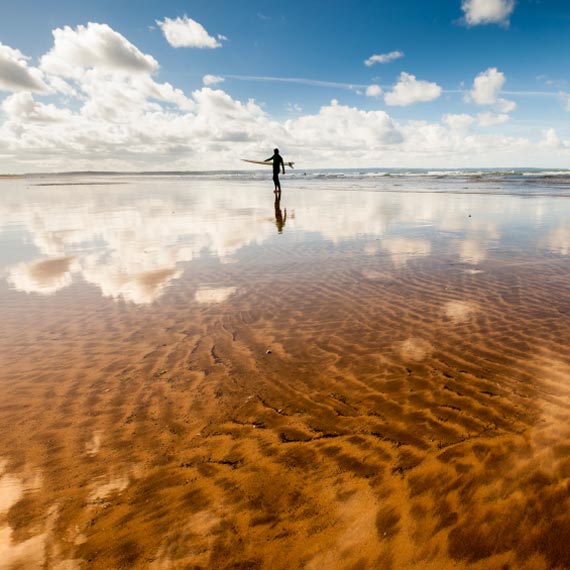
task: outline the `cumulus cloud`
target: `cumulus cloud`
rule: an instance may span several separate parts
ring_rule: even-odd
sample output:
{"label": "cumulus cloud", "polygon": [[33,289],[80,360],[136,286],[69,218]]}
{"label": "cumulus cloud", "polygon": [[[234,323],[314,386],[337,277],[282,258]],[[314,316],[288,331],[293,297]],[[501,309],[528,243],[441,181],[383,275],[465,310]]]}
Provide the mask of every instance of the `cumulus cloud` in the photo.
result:
{"label": "cumulus cloud", "polygon": [[400,58],[404,57],[404,52],[400,51],[394,51],[384,54],[375,54],[371,56],[367,59],[364,62],[366,66],[371,66],[378,63],[385,64]]}
{"label": "cumulus cloud", "polygon": [[35,101],[31,93],[27,92],[12,94],[2,102],[2,108],[7,115],[22,121],[30,121],[44,123],[63,121],[70,119],[73,113],[66,109],[60,109],[52,104],[45,104]]}
{"label": "cumulus cloud", "polygon": [[158,63],[152,56],[144,54],[123,36],[105,24],[89,23],[85,26],[81,25],[74,29],[68,26],[53,31],[54,45],[50,51],[42,57],[40,67],[44,72],[58,76],[67,77],[76,77],[88,69],[95,69],[110,72],[124,72],[133,74],[142,73],[150,74],[158,69]]}
{"label": "cumulus cloud", "polygon": [[[3,114],[0,123],[0,167],[10,171],[106,169],[114,170],[159,169],[206,169],[219,167],[219,155],[225,153],[236,157],[261,155],[279,141],[279,146],[303,156],[307,163],[318,167],[333,164],[342,166],[413,165],[419,166],[521,164],[541,152],[550,159],[546,144],[525,139],[470,131],[477,116],[445,114],[439,122],[415,121],[398,122],[384,111],[367,111],[333,101],[315,112],[303,115],[299,107],[288,106],[293,113],[285,120],[274,120],[257,101],[238,101],[213,83],[188,94],[170,84],[157,81],[153,75],[159,64],[106,25],[88,24],[74,29],[64,28],[54,33],[54,47],[40,60],[45,72],[37,70],[53,98],[48,104],[29,92],[15,92],[0,103]],[[481,125],[500,124],[508,103],[498,97],[505,76],[492,67],[475,80],[470,101],[492,106],[478,117]],[[442,92],[438,84],[417,80],[413,75],[402,73],[396,86],[388,93],[382,93],[380,86],[370,85],[362,90],[369,96],[384,96],[387,104],[404,105],[433,99]],[[563,140],[556,155],[562,161],[569,147]]]}
{"label": "cumulus cloud", "polygon": [[18,50],[0,43],[0,90],[9,91],[32,91],[41,92],[49,90],[43,80],[43,75],[41,71],[35,68],[29,67],[27,62],[29,59]]}
{"label": "cumulus cloud", "polygon": [[490,68],[485,71],[480,73],[475,79],[470,94],[471,99],[477,104],[482,105],[490,105],[496,103],[498,94],[505,83],[506,79],[503,73],[498,71],[497,68]]}
{"label": "cumulus cloud", "polygon": [[[406,164],[413,164],[412,161],[421,166],[431,168],[436,164],[453,168],[459,164],[466,166],[479,167],[483,165],[503,167],[506,163],[516,165],[526,166],[532,160],[536,161],[538,156],[536,144],[525,138],[501,135],[494,133],[474,133],[469,130],[465,131],[451,129],[441,124],[424,121],[408,121],[400,126],[403,139],[402,144],[397,147],[402,156],[406,156]],[[383,157],[385,165],[387,156],[385,152]]]}
{"label": "cumulus cloud", "polygon": [[452,130],[464,131],[470,128],[470,126],[474,123],[475,119],[474,117],[468,114],[445,114],[442,118],[442,122],[448,126]]}
{"label": "cumulus cloud", "polygon": [[293,120],[286,121],[284,125],[285,134],[292,139],[293,144],[305,146],[321,147],[326,145],[335,150],[361,149],[365,147],[369,149],[376,149],[402,142],[403,138],[398,124],[385,111],[364,111],[357,108],[341,105],[334,99],[330,105],[322,107],[317,114],[303,116]]}
{"label": "cumulus cloud", "polygon": [[159,102],[173,103],[183,110],[193,110],[194,102],[185,96],[183,92],[167,83],[157,83],[147,75],[129,75],[116,77],[94,70],[90,70],[83,75],[80,82],[80,88],[86,99],[80,114],[86,117],[97,117],[110,121],[118,120],[122,122],[128,117],[134,117],[146,112],[160,112],[165,111]]}
{"label": "cumulus cloud", "polygon": [[244,142],[250,142],[260,140],[262,131],[270,128],[270,122],[261,107],[252,100],[245,103],[236,100],[222,90],[204,87],[203,89],[193,92],[192,96],[196,106],[196,114],[193,119],[189,134],[209,141]]}
{"label": "cumulus cloud", "polygon": [[415,76],[402,71],[397,84],[394,87],[392,91],[385,94],[385,104],[392,106],[406,106],[418,102],[424,102],[431,101],[441,96],[442,88],[435,83],[421,80],[417,80]]}
{"label": "cumulus cloud", "polygon": [[500,112],[505,113],[509,113],[516,109],[517,105],[514,101],[512,101],[500,98],[497,102],[497,108]]}
{"label": "cumulus cloud", "polygon": [[375,84],[371,84],[373,85],[368,86],[365,91],[365,95],[369,97],[380,97],[383,93],[383,92],[380,86]]}
{"label": "cumulus cloud", "polygon": [[181,47],[204,48],[218,48],[222,46],[219,40],[226,40],[225,36],[219,35],[217,39],[209,35],[205,28],[201,24],[190,18],[185,15],[181,18],[171,19],[167,17],[162,21],[155,21],[162,30],[166,39],[171,46],[177,48]]}
{"label": "cumulus cloud", "polygon": [[479,105],[495,105],[500,112],[505,113],[513,111],[516,107],[516,103],[502,98],[498,96],[506,81],[505,75],[496,68],[488,68],[487,70],[478,74],[474,81],[473,86],[468,95],[467,99]]}
{"label": "cumulus cloud", "polygon": [[223,77],[214,75],[206,74],[208,75],[204,75],[202,80],[204,85],[207,86],[218,84],[224,82],[225,80]]}
{"label": "cumulus cloud", "polygon": [[509,19],[514,9],[515,4],[515,0],[462,0],[462,9],[464,13],[464,18],[467,25],[472,26],[487,24],[500,24],[505,26],[509,26]]}
{"label": "cumulus cloud", "polygon": [[77,97],[78,93],[76,89],[67,81],[57,76],[49,76],[45,78],[49,85],[51,90],[56,93],[60,93],[69,97]]}
{"label": "cumulus cloud", "polygon": [[554,128],[550,128],[543,131],[543,138],[540,143],[540,145],[546,148],[555,149],[563,149],[566,145],[559,136]]}
{"label": "cumulus cloud", "polygon": [[506,123],[510,120],[510,116],[506,114],[502,113],[496,113],[485,112],[477,114],[478,122],[481,127],[488,127]]}

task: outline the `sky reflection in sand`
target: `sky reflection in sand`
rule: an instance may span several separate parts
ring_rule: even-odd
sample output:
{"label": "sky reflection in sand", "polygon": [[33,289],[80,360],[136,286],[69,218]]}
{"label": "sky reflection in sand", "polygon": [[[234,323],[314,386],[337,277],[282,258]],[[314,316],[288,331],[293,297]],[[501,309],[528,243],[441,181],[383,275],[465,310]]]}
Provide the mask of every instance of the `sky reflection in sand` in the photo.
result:
{"label": "sky reflection in sand", "polygon": [[[288,218],[279,235],[270,188],[255,185],[171,180],[159,185],[141,180],[115,187],[24,188],[2,195],[0,245],[3,354],[9,355],[3,368],[2,455],[11,459],[0,468],[0,548],[10,564],[63,568],[176,567],[292,567],[379,568],[378,560],[389,560],[392,568],[424,567],[511,568],[529,552],[542,557],[535,568],[563,567],[566,541],[551,542],[554,525],[569,529],[566,486],[568,477],[568,359],[565,353],[570,302],[567,280],[567,199],[384,192],[288,187],[280,203]],[[41,484],[25,473],[41,470]]]}
{"label": "sky reflection in sand", "polygon": [[22,499],[25,494],[38,490],[42,484],[41,473],[36,469],[23,473],[14,474],[7,471],[7,461],[0,459],[0,570],[23,566],[16,566],[20,564],[26,564],[28,568],[41,568],[45,561],[45,545],[47,534],[42,533],[22,542],[15,542],[12,536],[14,531],[5,518],[10,509]]}
{"label": "sky reflection in sand", "polygon": [[[24,181],[4,181],[0,190],[0,273],[11,288],[22,292],[50,295],[80,281],[96,285],[104,297],[147,305],[159,298],[194,260],[214,260],[222,264],[236,261],[246,247],[274,243],[277,234],[271,212],[271,194],[258,182],[163,179],[158,184],[142,177],[119,186],[89,186],[87,179],[81,187],[28,187]],[[570,227],[564,222],[570,210],[564,199],[555,200],[539,197],[529,199],[489,195],[485,196],[402,192],[344,192],[339,188],[296,188],[293,184],[284,195],[282,206],[290,211],[284,230],[285,240],[307,242],[326,239],[336,245],[351,240],[361,240],[367,255],[389,254],[395,269],[404,267],[411,259],[437,253],[452,253],[463,263],[476,267],[488,259],[489,250],[509,241],[512,232],[519,232],[523,221],[528,234],[516,236],[555,254],[566,255],[570,252]],[[12,252],[22,252],[19,261],[1,264],[2,250],[9,247]]]}

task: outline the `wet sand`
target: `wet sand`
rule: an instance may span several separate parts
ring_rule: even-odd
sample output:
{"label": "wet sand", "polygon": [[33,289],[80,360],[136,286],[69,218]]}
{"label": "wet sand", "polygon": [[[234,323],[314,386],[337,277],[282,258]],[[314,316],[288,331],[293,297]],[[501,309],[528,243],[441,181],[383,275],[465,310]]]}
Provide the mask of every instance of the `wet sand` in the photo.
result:
{"label": "wet sand", "polygon": [[[486,250],[469,236],[452,249],[416,234],[425,224],[418,214],[419,226],[406,232],[358,239],[272,240],[244,247],[234,263],[195,259],[190,265],[148,270],[136,286],[157,294],[152,302],[140,303],[105,296],[91,283],[61,281],[75,261],[72,254],[34,263],[30,275],[58,293],[25,293],[6,282],[1,285],[0,514],[0,568],[108,569],[295,569],[570,569],[570,323],[569,260],[562,247],[528,251],[515,240]],[[269,196],[266,211],[270,219],[274,206]]]}

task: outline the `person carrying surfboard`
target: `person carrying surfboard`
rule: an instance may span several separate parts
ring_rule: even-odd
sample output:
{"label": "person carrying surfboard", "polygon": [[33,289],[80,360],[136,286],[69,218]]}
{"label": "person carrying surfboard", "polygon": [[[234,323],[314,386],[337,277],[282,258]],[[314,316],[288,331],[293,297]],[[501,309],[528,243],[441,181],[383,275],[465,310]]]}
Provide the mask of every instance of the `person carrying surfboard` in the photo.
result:
{"label": "person carrying surfboard", "polygon": [[272,157],[268,158],[263,162],[268,162],[272,161],[273,167],[273,179],[275,186],[274,193],[281,192],[281,188],[280,184],[279,175],[280,167],[284,175],[285,173],[285,168],[283,159],[279,153],[279,149],[276,148]]}

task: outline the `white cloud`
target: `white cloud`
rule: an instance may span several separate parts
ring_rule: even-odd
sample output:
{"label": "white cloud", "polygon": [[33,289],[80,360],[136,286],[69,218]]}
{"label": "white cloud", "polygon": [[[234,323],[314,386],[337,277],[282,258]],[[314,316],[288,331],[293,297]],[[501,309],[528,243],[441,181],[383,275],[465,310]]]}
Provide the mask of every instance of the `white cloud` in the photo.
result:
{"label": "white cloud", "polygon": [[500,98],[497,102],[497,107],[500,112],[505,113],[509,113],[516,109],[517,105],[514,101],[510,101],[505,99]]}
{"label": "white cloud", "polygon": [[477,115],[479,125],[482,127],[488,127],[506,123],[510,120],[510,116],[502,113],[498,114],[488,112],[484,112]]}
{"label": "white cloud", "polygon": [[[527,139],[472,132],[469,127],[474,121],[469,115],[445,115],[439,124],[421,121],[398,122],[383,110],[367,111],[333,102],[315,113],[295,116],[283,121],[274,120],[254,101],[240,102],[223,91],[205,87],[186,97],[168,84],[156,84],[149,76],[103,77],[91,70],[81,82],[82,105],[77,111],[39,103],[26,94],[9,97],[2,107],[8,117],[0,127],[0,167],[10,171],[107,169],[111,170],[164,169],[181,170],[219,168],[219,155],[236,157],[235,167],[239,167],[238,157],[259,156],[278,143],[294,161],[302,156],[305,163],[314,167],[331,165],[350,166],[480,166],[540,164],[547,160],[554,165],[554,154],[543,144],[533,143]],[[563,143],[556,155],[558,164],[566,164],[568,147]],[[156,99],[150,94],[155,92],[164,99]]]}
{"label": "white cloud", "polygon": [[437,98],[441,95],[442,89],[440,86],[432,82],[417,80],[415,76],[402,71],[397,84],[394,87],[392,91],[385,94],[385,101],[387,105],[394,106],[406,106],[418,102],[424,102],[431,101]]}
{"label": "white cloud", "polygon": [[201,24],[190,18],[185,15],[181,18],[171,19],[167,17],[162,21],[156,21],[162,30],[165,37],[170,45],[175,48],[182,47],[205,48],[218,48],[222,45],[219,40],[226,40],[225,36],[219,35],[217,39],[209,35],[205,28]]}
{"label": "white cloud", "polygon": [[303,110],[302,106],[300,105],[301,104],[288,102],[286,106],[287,111],[291,113],[301,113]]}
{"label": "white cloud", "polygon": [[500,98],[498,96],[506,81],[505,75],[496,68],[488,68],[487,70],[478,74],[474,80],[473,87],[469,93],[468,99],[479,105],[495,105],[500,112],[507,113],[512,111],[517,107],[515,102]]}
{"label": "white cloud", "polygon": [[565,111],[570,112],[570,95],[567,93],[560,92],[559,95],[562,106]]}
{"label": "white cloud", "polygon": [[30,121],[42,123],[47,123],[67,120],[72,117],[72,113],[66,109],[60,109],[52,104],[45,104],[34,101],[30,92],[23,92],[11,95],[2,102],[2,109],[11,117],[23,121]]}
{"label": "white cloud", "polygon": [[404,57],[404,53],[401,51],[393,51],[386,54],[375,54],[371,56],[367,59],[364,62],[366,66],[371,66],[377,63],[383,64],[388,63],[397,59]]}
{"label": "white cloud", "polygon": [[464,131],[470,128],[470,126],[474,123],[475,119],[474,117],[468,114],[445,114],[442,118],[442,122],[447,125],[450,129],[460,131]]}
{"label": "white cloud", "polygon": [[[53,98],[48,105],[27,91],[7,96],[0,104],[3,112],[0,121],[0,168],[14,172],[48,170],[110,169],[114,170],[197,169],[219,168],[219,154],[237,157],[257,156],[279,144],[293,160],[301,156],[310,166],[442,166],[523,165],[543,158],[543,163],[564,165],[569,153],[567,141],[560,141],[557,153],[547,151],[555,147],[551,136],[550,143],[469,130],[477,117],[465,114],[445,114],[439,122],[415,121],[397,121],[384,111],[368,111],[334,102],[304,116],[300,107],[288,105],[289,119],[273,120],[256,101],[238,101],[222,90],[205,87],[188,95],[171,84],[158,82],[151,74],[159,65],[150,55],[145,55],[122,36],[104,24],[89,24],[73,29],[56,30],[54,46],[41,60],[47,71],[41,76]],[[500,109],[510,105],[498,96],[505,76],[492,67],[475,79],[471,100],[493,106],[479,116],[480,125],[500,124],[508,116]],[[386,104],[403,105],[434,99],[442,92],[439,86],[402,73],[394,90],[384,94]],[[369,96],[381,95],[380,86],[362,86]]]}
{"label": "white cloud", "polygon": [[80,25],[75,30],[68,26],[53,31],[54,41],[54,46],[47,54],[42,57],[40,67],[44,72],[58,76],[75,78],[83,74],[85,70],[94,69],[112,73],[117,72],[136,74],[150,74],[158,69],[158,63],[152,56],[143,54],[123,36],[105,24],[89,23],[85,26]]}
{"label": "white cloud", "polygon": [[485,71],[480,73],[475,79],[470,94],[471,99],[477,104],[482,105],[490,105],[496,103],[498,95],[506,80],[506,79],[503,73],[498,71],[497,68],[490,68]]}
{"label": "white cloud", "polygon": [[56,93],[60,93],[67,96],[72,97],[77,97],[78,93],[76,89],[67,81],[57,76],[48,76],[46,79],[52,91]]}
{"label": "white cloud", "polygon": [[369,97],[379,97],[381,96],[383,92],[380,86],[375,84],[372,84],[366,88],[365,95]]}
{"label": "white cloud", "polygon": [[86,99],[81,110],[81,115],[86,118],[94,117],[109,121],[125,122],[128,117],[134,118],[145,112],[160,112],[164,110],[159,102],[173,103],[183,110],[192,110],[194,102],[187,98],[181,90],[173,88],[169,83],[159,84],[147,75],[128,75],[118,77],[91,70],[84,73],[80,81],[80,89]]}
{"label": "white cloud", "polygon": [[204,85],[207,86],[218,84],[223,82],[225,81],[224,77],[213,75],[208,74],[203,76],[203,80],[202,80]]}
{"label": "white cloud", "polygon": [[556,149],[561,149],[566,146],[564,142],[559,136],[554,128],[550,128],[543,131],[543,138],[540,143],[543,147],[547,148]]}
{"label": "white cloud", "polygon": [[[46,73],[46,81],[53,91],[74,99],[80,106],[80,111],[75,113],[69,112],[68,138],[77,137],[87,141],[95,131],[112,130],[102,124],[86,124],[95,120],[125,123],[129,120],[134,122],[143,113],[159,113],[167,110],[163,104],[175,105],[179,110],[190,111],[195,104],[180,90],[167,83],[157,83],[151,76],[158,68],[158,64],[152,56],[144,54],[120,34],[104,24],[88,24],[74,29],[68,27],[54,30],[54,44],[51,50],[41,58],[41,67]],[[62,114],[52,105],[42,107],[36,102],[34,112],[27,112],[28,120],[61,118]],[[22,115],[20,111],[25,100],[20,99],[17,106],[15,101],[9,102],[7,110],[9,122]],[[28,97],[26,104],[29,108],[33,104]],[[115,130],[114,139],[120,134]],[[44,131],[42,138],[47,137]]]}
{"label": "white cloud", "polygon": [[515,0],[462,0],[462,9],[464,13],[465,22],[470,26],[495,23],[509,26],[509,19],[514,9],[515,4]]}
{"label": "white cloud", "polygon": [[330,152],[353,149],[377,149],[402,142],[402,135],[398,124],[384,111],[363,111],[357,108],[340,105],[334,99],[330,105],[322,107],[316,115],[306,115],[293,120],[286,121],[284,125],[284,135],[288,135],[295,146],[323,148],[328,148]]}
{"label": "white cloud", "polygon": [[43,80],[42,73],[39,69],[29,67],[27,63],[28,58],[18,50],[0,43],[0,90],[9,91],[33,91],[40,92],[49,90]]}

